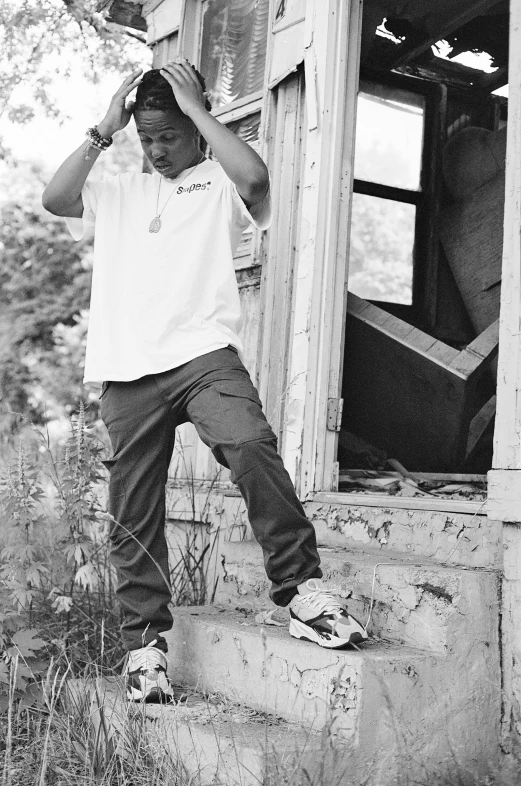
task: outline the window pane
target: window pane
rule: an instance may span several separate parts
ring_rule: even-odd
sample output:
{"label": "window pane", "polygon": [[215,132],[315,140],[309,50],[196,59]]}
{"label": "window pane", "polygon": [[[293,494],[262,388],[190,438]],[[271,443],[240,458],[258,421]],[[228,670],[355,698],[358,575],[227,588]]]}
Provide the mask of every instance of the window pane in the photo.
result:
{"label": "window pane", "polygon": [[[257,112],[246,117],[226,124],[226,126],[244,141],[250,145],[255,150],[259,153],[259,132],[261,116],[261,112]],[[216,160],[211,150],[209,150],[209,154],[212,159]]]}
{"label": "window pane", "polygon": [[418,190],[420,186],[424,115],[424,97],[409,92],[366,83],[361,83],[358,99],[355,156],[355,178],[377,183],[413,190]]}
{"label": "window pane", "polygon": [[231,129],[238,137],[253,147],[257,152],[258,150],[260,121],[261,117],[260,112],[254,114],[247,117],[227,124],[227,127]]}
{"label": "window pane", "polygon": [[355,193],[353,199],[352,225],[350,251],[349,290],[364,299],[377,300],[410,305],[412,301],[413,256],[416,206]]}
{"label": "window pane", "polygon": [[201,47],[201,72],[205,78],[212,106],[216,107],[224,105],[262,89],[263,84],[266,53],[269,7],[269,0],[206,0],[203,7],[203,23]]}

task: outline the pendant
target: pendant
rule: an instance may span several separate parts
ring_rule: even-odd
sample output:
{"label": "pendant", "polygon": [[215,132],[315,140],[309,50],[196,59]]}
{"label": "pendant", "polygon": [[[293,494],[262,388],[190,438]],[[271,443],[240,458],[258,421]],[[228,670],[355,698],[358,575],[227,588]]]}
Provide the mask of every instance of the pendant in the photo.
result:
{"label": "pendant", "polygon": [[160,231],[161,225],[160,216],[158,215],[154,217],[149,226],[149,232],[152,233],[156,233]]}

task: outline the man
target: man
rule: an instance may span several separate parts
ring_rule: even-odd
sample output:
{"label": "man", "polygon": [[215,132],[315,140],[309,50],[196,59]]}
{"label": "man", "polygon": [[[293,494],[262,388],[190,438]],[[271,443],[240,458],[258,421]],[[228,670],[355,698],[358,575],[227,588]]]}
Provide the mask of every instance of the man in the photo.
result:
{"label": "man", "polygon": [[[65,217],[76,240],[93,229],[95,241],[91,304],[85,367],[85,382],[102,381],[101,415],[111,439],[109,510],[114,520],[111,530],[112,558],[118,573],[118,596],[123,612],[122,638],[128,653],[128,698],[138,701],[168,701],[173,693],[167,677],[166,642],[161,634],[171,628],[169,573],[165,530],[165,486],[177,425],[190,420],[219,462],[229,469],[244,498],[253,532],[263,549],[267,574],[272,583],[270,596],[278,606],[290,605],[290,634],[334,649],[365,640],[368,634],[323,586],[314,530],[305,514],[277,451],[275,437],[262,412],[259,397],[240,358],[240,305],[232,257],[243,230],[251,221],[262,230],[270,224],[269,173],[258,155],[209,113],[202,78],[187,61],[179,57],[159,70],[134,72],[117,91],[101,124],[87,131],[87,140],[63,163],[44,192],[43,205],[51,212]],[[85,182],[96,157],[111,144],[112,136],[127,125],[132,115],[145,154],[155,173],[123,173],[99,183]],[[208,160],[202,152],[203,139],[219,162]],[[126,98],[137,87],[136,101],[126,106]]]}

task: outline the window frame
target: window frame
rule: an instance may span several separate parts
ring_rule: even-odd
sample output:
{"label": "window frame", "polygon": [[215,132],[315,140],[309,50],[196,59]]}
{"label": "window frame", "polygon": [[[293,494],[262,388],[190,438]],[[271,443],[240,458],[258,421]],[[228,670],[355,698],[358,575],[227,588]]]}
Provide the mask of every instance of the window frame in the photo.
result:
{"label": "window frame", "polygon": [[[268,23],[266,42],[266,64],[264,72],[263,88],[248,95],[229,103],[211,109],[211,114],[219,120],[225,126],[235,121],[245,119],[258,113],[260,114],[259,143],[262,139],[262,132],[266,99],[267,70],[269,63],[269,39],[271,27],[271,14]],[[194,56],[193,60],[200,69],[201,63],[203,27],[204,17],[204,4],[209,0],[199,0],[194,6],[191,19],[188,25],[192,32]],[[253,257],[253,229],[251,225],[243,234],[243,236],[234,256],[235,273],[255,267],[259,264]]]}
{"label": "window frame", "polygon": [[[261,120],[265,94],[266,78],[266,68],[265,66],[263,84],[263,88],[228,104],[222,105],[218,107],[212,108],[212,115],[219,118],[220,122],[226,125],[234,120],[243,119],[261,110]],[[204,17],[204,5],[212,0],[200,0],[197,4],[198,10],[196,15],[197,23],[197,28],[195,36],[196,56],[196,61],[199,69],[201,64],[202,41]],[[269,47],[268,45],[270,30],[270,17],[269,17],[266,42],[266,53],[268,54]],[[268,57],[266,57],[266,66],[268,65]]]}
{"label": "window frame", "polygon": [[412,267],[412,304],[402,304],[379,300],[373,302],[398,317],[426,330],[434,330],[436,320],[438,246],[433,240],[435,236],[435,220],[441,197],[441,160],[440,149],[445,139],[438,139],[441,129],[440,116],[446,105],[446,92],[444,85],[430,83],[420,78],[398,73],[384,73],[367,69],[361,73],[359,91],[363,91],[364,83],[373,83],[422,96],[424,100],[423,137],[419,186],[418,190],[410,190],[354,178],[353,183],[353,192],[386,199],[392,201],[415,205],[416,209]]}

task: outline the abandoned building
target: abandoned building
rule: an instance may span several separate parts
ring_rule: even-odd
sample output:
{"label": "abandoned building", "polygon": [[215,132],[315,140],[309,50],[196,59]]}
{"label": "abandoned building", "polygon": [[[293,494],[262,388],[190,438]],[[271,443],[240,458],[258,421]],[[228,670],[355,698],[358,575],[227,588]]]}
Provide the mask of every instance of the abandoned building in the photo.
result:
{"label": "abandoned building", "polygon": [[116,0],[100,2],[112,21],[145,32],[157,67],[179,53],[198,66],[206,79],[214,115],[262,153],[271,173],[274,220],[268,232],[245,232],[235,260],[242,305],[246,364],[259,391],[286,466],[316,530],[327,580],[374,637],[361,651],[331,652],[291,639],[270,612],[261,552],[252,538],[239,493],[188,424],[182,427],[171,472],[168,525],[174,563],[189,522],[197,521],[199,547],[210,544],[208,606],[177,609],[169,641],[175,681],[225,698],[274,720],[261,727],[248,717],[221,723],[218,743],[208,741],[217,731],[187,709],[172,715],[180,747],[197,749],[204,779],[210,783],[220,765],[225,783],[254,783],[262,768],[295,758],[309,772],[323,765],[334,783],[347,771],[352,784],[433,783],[457,769],[465,783],[481,783],[521,754],[521,218],[521,2],[501,0]]}

